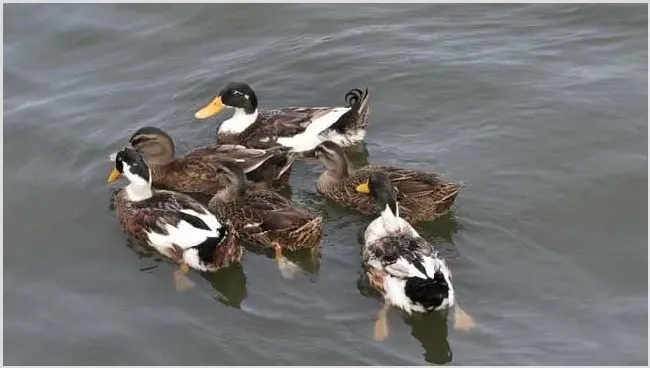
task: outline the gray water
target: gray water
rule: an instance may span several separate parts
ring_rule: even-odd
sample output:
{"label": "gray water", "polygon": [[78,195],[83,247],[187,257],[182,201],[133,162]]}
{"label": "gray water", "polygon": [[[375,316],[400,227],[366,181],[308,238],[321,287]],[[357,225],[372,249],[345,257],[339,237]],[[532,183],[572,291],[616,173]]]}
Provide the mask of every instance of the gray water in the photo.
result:
{"label": "gray water", "polygon": [[[647,5],[520,5],[506,4],[314,5],[284,4],[44,5],[4,5],[4,274],[4,364],[325,364],[588,364],[648,364],[647,263],[647,64]],[[192,273],[196,288],[178,294],[171,281],[174,266],[127,239],[118,225],[110,198],[117,186],[107,186],[108,154],[121,146],[138,126],[158,125],[174,136],[180,153],[213,142],[217,120],[195,121],[192,114],[228,81],[245,80],[254,87],[264,107],[342,105],[346,90],[367,85],[371,91],[372,120],[365,143],[352,154],[353,161],[392,164],[442,173],[466,184],[453,214],[420,228],[421,234],[436,242],[450,263],[460,301],[478,324],[468,334],[452,330],[452,319],[436,314],[408,318],[394,309],[389,315],[391,338],[384,342],[372,341],[372,328],[381,300],[362,283],[357,235],[370,219],[326,202],[316,195],[314,185],[321,166],[297,162],[291,181],[291,200],[326,218],[321,265],[307,265],[303,254],[293,258],[307,270],[293,281],[283,279],[269,254],[249,248],[241,266],[204,276]]]}

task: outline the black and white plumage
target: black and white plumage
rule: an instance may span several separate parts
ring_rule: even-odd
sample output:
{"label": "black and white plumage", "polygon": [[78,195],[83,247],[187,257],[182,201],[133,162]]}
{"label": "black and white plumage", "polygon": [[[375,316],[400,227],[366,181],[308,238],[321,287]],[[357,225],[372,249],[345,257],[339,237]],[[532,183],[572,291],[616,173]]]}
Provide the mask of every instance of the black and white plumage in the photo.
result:
{"label": "black and white plumage", "polygon": [[122,174],[131,182],[117,194],[116,204],[119,221],[125,231],[135,238],[147,243],[161,253],[175,261],[200,271],[213,271],[241,259],[242,250],[227,227],[218,220],[206,207],[187,195],[165,190],[152,190],[151,185],[151,172],[142,156],[132,149],[126,148],[116,153],[115,166],[108,179],[109,183],[117,180]]}
{"label": "black and white plumage", "polygon": [[403,236],[402,233],[378,239],[365,245],[363,251],[363,261],[367,266],[387,273],[383,280],[383,292],[385,300],[408,313],[447,309],[454,305],[454,291],[451,282],[451,274],[444,261],[438,257],[437,253],[427,241],[420,237]]}
{"label": "black and white plumage", "polygon": [[386,303],[399,308],[408,313],[448,309],[456,303],[451,273],[445,262],[431,244],[419,235],[409,223],[400,217],[393,187],[387,174],[383,172],[377,172],[372,175],[369,181],[370,190],[378,205],[383,209],[380,215],[368,225],[364,234],[363,263],[372,284],[383,296]]}
{"label": "black and white plumage", "polygon": [[258,110],[258,98],[250,86],[245,83],[234,82],[226,85],[212,102],[197,112],[194,118],[205,119],[216,115],[228,107],[235,109],[233,116],[221,123],[218,129],[219,142],[223,144],[238,144],[255,148],[268,148],[278,146],[286,147],[293,152],[305,152],[313,150],[319,143],[329,140],[335,142],[344,148],[364,140],[369,119],[369,92],[367,88],[350,90],[345,96],[347,107],[285,107],[269,110]]}

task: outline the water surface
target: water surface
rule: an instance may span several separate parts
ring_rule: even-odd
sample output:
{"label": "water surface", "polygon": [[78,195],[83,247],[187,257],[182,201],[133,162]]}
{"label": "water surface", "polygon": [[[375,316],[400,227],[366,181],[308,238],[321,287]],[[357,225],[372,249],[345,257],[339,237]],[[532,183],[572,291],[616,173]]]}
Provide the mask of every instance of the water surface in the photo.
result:
{"label": "water surface", "polygon": [[[647,364],[647,64],[647,5],[382,4],[346,5],[124,4],[4,5],[4,355],[6,364],[120,364],[124,365],[265,364],[586,364]],[[377,343],[370,338],[379,300],[361,281],[358,234],[370,219],[324,201],[315,194],[314,184],[321,167],[298,162],[291,180],[291,200],[327,218],[321,263],[294,280],[283,280],[269,254],[249,248],[241,265],[209,276],[191,275],[198,287],[187,293],[176,293],[170,276],[175,267],[125,238],[111,208],[107,157],[140,126],[155,125],[173,135],[180,153],[213,142],[216,121],[194,121],[192,113],[231,80],[246,80],[256,91],[264,107],[295,105],[340,105],[349,88],[370,86],[372,113],[367,142],[352,156],[355,162],[385,163],[439,172],[466,184],[453,215],[425,226],[420,232],[439,245],[451,265],[459,299],[479,324],[471,333],[455,333],[449,320],[437,314],[407,318],[395,310],[389,314],[391,339]]]}

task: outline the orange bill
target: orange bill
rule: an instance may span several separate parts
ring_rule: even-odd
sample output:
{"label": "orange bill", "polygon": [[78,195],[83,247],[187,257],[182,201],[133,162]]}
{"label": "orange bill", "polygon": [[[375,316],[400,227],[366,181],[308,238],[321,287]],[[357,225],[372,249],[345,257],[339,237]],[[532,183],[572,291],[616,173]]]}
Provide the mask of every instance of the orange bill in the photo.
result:
{"label": "orange bill", "polygon": [[108,183],[112,183],[118,180],[121,176],[121,174],[117,169],[113,168],[113,169],[109,175],[108,179]]}
{"label": "orange bill", "polygon": [[370,192],[369,186],[367,181],[361,184],[356,187],[357,192],[363,193],[365,194],[369,194]]}
{"label": "orange bill", "polygon": [[195,119],[205,119],[216,115],[220,113],[226,106],[222,103],[221,96],[218,96],[209,104],[195,113]]}

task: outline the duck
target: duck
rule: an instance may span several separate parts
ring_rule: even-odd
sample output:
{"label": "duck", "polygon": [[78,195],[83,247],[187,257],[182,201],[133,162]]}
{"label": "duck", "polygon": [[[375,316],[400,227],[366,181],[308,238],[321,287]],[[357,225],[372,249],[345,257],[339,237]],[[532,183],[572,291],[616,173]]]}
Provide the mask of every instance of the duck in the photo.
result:
{"label": "duck", "polygon": [[356,88],[349,91],[345,96],[347,107],[286,107],[269,110],[261,110],[258,106],[258,98],[253,90],[248,84],[241,82],[231,82],[222,88],[215,99],[195,113],[195,119],[206,119],[219,114],[226,108],[234,108],[234,114],[220,125],[217,132],[219,142],[224,143],[240,144],[255,148],[267,148],[275,146],[282,146],[288,148],[293,152],[311,152],[316,145],[325,140],[331,140],[344,147],[351,146],[364,140],[369,120],[369,88]]}
{"label": "duck", "polygon": [[342,205],[367,215],[374,215],[379,213],[369,192],[368,181],[375,172],[386,172],[397,189],[397,196],[399,200],[400,210],[404,219],[415,225],[434,220],[448,212],[463,187],[463,183],[445,180],[435,173],[429,173],[412,169],[385,165],[368,165],[354,169],[350,165],[347,155],[339,145],[330,141],[325,141],[317,146],[313,154],[325,168],[318,178],[316,184],[316,190],[318,194]]}
{"label": "duck", "polygon": [[288,183],[295,155],[282,148],[262,149],[254,149],[239,145],[219,145],[194,149],[182,157],[176,157],[175,152],[175,144],[170,135],[160,128],[148,126],[137,129],[129,139],[128,147],[137,151],[145,156],[152,173],[152,183],[155,188],[171,190],[191,194],[197,194],[203,197],[211,198],[222,185],[216,180],[216,171],[220,162],[230,162],[240,167],[245,173],[249,181],[256,186],[277,189]]}
{"label": "duck", "polygon": [[375,171],[369,176],[368,185],[370,194],[381,213],[366,228],[363,235],[362,258],[363,267],[371,286],[382,295],[383,303],[375,324],[374,334],[375,340],[385,340],[388,336],[387,312],[391,307],[395,307],[410,315],[414,313],[425,313],[433,311],[445,311],[455,307],[455,329],[467,331],[474,326],[473,318],[458,306],[450,269],[435,247],[420,235],[407,221],[400,217],[400,210],[393,182],[386,171]]}
{"label": "duck", "polygon": [[116,210],[120,225],[128,235],[149,245],[163,255],[181,265],[174,275],[176,287],[180,292],[194,285],[186,275],[190,268],[203,272],[213,272],[221,268],[240,262],[243,252],[228,224],[224,224],[203,205],[186,194],[165,190],[152,189],[152,171],[143,156],[135,150],[126,147],[115,154],[114,167],[108,176],[108,183],[114,183],[122,177],[128,178],[129,184],[119,190],[116,196]]}
{"label": "duck", "polygon": [[208,202],[208,209],[220,218],[228,218],[238,238],[247,242],[274,249],[274,257],[278,264],[282,275],[286,278],[292,278],[298,270],[298,266],[287,260],[283,254],[283,250],[292,251],[303,249],[311,249],[312,260],[316,260],[319,254],[323,231],[323,218],[319,216],[314,216],[307,211],[296,207],[287,199],[274,191],[262,189],[251,190],[241,169],[229,163],[220,164],[219,174],[227,184]]}

